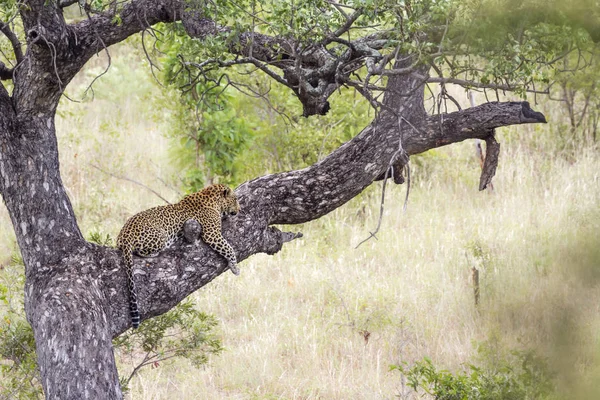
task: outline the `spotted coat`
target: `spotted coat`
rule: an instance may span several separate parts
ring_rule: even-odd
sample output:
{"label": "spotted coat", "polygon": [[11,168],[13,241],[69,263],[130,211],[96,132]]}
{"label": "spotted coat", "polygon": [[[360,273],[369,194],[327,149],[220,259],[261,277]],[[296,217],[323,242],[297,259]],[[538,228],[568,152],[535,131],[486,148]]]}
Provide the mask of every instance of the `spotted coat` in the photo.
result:
{"label": "spotted coat", "polygon": [[202,227],[201,239],[214,250],[227,259],[228,266],[235,275],[240,275],[234,250],[221,233],[221,221],[223,216],[237,214],[240,208],[236,195],[229,187],[221,184],[215,184],[207,187],[200,191],[184,197],[179,203],[151,208],[135,215],[126,222],[117,239],[117,246],[121,251],[127,273],[130,296],[130,309],[133,327],[138,328],[140,321],[133,271],[132,253],[145,257],[150,257],[170,246],[183,235],[183,226],[187,220],[196,220]]}

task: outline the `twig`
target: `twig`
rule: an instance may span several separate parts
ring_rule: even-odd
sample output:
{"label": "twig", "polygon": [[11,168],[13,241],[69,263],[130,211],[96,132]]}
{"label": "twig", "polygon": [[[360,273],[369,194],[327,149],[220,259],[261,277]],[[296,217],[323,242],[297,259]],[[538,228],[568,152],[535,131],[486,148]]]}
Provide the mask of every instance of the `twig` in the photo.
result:
{"label": "twig", "polygon": [[8,38],[11,43],[16,60],[17,64],[21,62],[24,56],[22,51],[22,47],[21,43],[16,35],[10,28],[9,23],[5,23],[0,21],[0,31]]}
{"label": "twig", "polygon": [[408,163],[404,166],[406,167],[407,177],[407,188],[404,205],[403,206],[403,212],[406,212],[408,201],[410,190],[411,183],[410,172],[410,164]]}
{"label": "twig", "polygon": [[[361,241],[355,248],[356,249],[365,242],[373,238],[377,239],[376,235],[380,228],[382,220],[384,208],[385,190],[390,171],[393,167],[389,165],[386,171],[386,173],[383,181],[382,192],[380,207],[379,217],[377,226],[374,232],[369,232],[370,236]],[[393,160],[394,156],[390,159]],[[397,151],[394,155],[398,153]],[[391,165],[391,160],[390,163]]]}
{"label": "twig", "polygon": [[63,83],[60,77],[60,75],[58,70],[56,61],[57,59],[57,53],[58,55],[56,48],[52,42],[48,41],[46,37],[42,34],[40,32],[39,37],[44,40],[44,41],[50,50],[53,65],[56,78],[60,89],[63,91]]}
{"label": "twig", "polygon": [[380,204],[380,209],[378,223],[376,229],[372,232],[368,232],[371,234],[367,238],[360,242],[355,248],[356,249],[365,242],[373,238],[377,239],[376,235],[380,228],[382,221],[384,209],[385,191],[387,182],[391,172],[393,172],[393,163],[396,158],[399,154],[405,153],[402,144],[402,131],[400,127],[399,134],[400,138],[398,150],[393,154],[391,158],[383,180],[381,201]]}
{"label": "twig", "polygon": [[125,180],[143,187],[150,191],[158,197],[168,204],[171,204],[168,200],[163,197],[157,192],[151,188],[144,184],[140,182],[127,177],[119,176],[105,170],[93,164],[88,164],[90,165],[94,168],[108,175],[118,179]]}
{"label": "twig", "polygon": [[137,373],[145,364],[146,361],[150,359],[150,351],[148,351],[145,355],[143,360],[133,369],[126,382],[127,386],[131,380]]}
{"label": "twig", "polygon": [[[159,176],[157,176],[156,179],[160,182],[166,187],[170,189],[178,195],[178,197],[182,197],[183,195],[179,190],[171,185]],[[150,160],[150,163],[154,165],[154,166],[158,168],[158,167],[154,161]]]}
{"label": "twig", "polygon": [[[108,63],[104,71],[98,75],[96,75],[84,91],[83,98],[84,99],[86,98],[88,91],[92,90],[91,91],[91,98],[94,99],[94,91],[93,86],[96,81],[101,77],[106,74],[107,74],[111,66],[111,62],[112,62],[110,53],[104,41],[96,28],[95,24],[92,23],[91,25],[94,31],[96,37],[102,46],[102,47],[106,54],[108,59]],[[92,22],[92,18],[89,11],[89,7],[86,3],[86,7],[83,7],[85,13],[89,21]]]}
{"label": "twig", "polygon": [[356,249],[362,244],[373,237],[377,239],[376,235],[380,228],[382,220],[384,208],[385,190],[387,181],[390,176],[390,170],[393,175],[393,163],[398,155],[404,155],[407,159],[403,167],[407,166],[407,191],[403,207],[403,212],[406,212],[410,190],[410,172],[408,156],[403,148],[402,143],[403,134],[402,133],[402,122],[405,122],[418,133],[422,133],[418,129],[405,118],[401,116],[398,116],[398,123],[400,140],[398,150],[392,155],[383,179],[382,194],[378,224],[374,232],[369,232],[371,235],[359,243],[355,248]]}

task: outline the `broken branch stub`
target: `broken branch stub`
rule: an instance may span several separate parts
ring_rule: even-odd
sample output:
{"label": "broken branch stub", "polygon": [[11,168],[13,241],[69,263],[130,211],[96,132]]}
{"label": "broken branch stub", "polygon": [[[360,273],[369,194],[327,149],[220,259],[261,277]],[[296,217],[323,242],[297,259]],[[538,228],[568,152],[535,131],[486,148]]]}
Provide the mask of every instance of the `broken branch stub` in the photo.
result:
{"label": "broken branch stub", "polygon": [[487,188],[495,174],[498,165],[500,149],[500,144],[496,140],[493,132],[491,135],[485,138],[486,144],[486,151],[484,163],[481,174],[480,181],[479,190],[482,191]]}

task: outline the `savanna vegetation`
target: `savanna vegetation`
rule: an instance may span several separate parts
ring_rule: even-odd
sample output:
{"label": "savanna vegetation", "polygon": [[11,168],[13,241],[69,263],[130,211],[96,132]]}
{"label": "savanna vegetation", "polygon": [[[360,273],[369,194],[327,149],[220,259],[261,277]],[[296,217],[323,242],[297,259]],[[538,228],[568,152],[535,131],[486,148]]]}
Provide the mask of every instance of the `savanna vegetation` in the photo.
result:
{"label": "savanna vegetation", "polygon": [[[361,8],[363,13],[354,20],[363,32],[378,32],[372,25],[403,27],[389,47],[421,57],[434,72],[421,90],[426,112],[441,115],[492,101],[528,101],[549,123],[495,128],[495,137],[502,145],[499,165],[490,187],[479,193],[483,161],[478,152],[481,141],[468,141],[411,155],[408,173],[405,159],[392,157],[382,167],[393,180],[373,183],[347,203],[310,222],[281,228],[304,233],[274,255],[256,254],[241,263],[241,277],[226,273],[180,302],[151,313],[139,330],[115,333],[112,342],[122,390],[131,399],[214,398],[365,399],[393,398],[480,399],[594,399],[600,396],[599,290],[600,280],[600,164],[597,136],[600,108],[596,44],[600,32],[596,2],[465,2],[380,2],[342,3],[338,24]],[[358,57],[357,68],[338,76],[337,87],[307,97],[290,78],[285,86],[262,68],[279,68],[276,60],[258,64],[251,55],[229,57],[232,38],[241,37],[248,27],[305,44],[326,39],[336,18],[314,11],[334,1],[297,6],[292,2],[206,2],[211,19],[233,28],[221,39],[190,40],[184,24],[157,25],[95,55],[69,83],[59,101],[55,121],[62,181],[82,235],[89,243],[110,247],[126,219],[140,210],[180,199],[182,195],[217,181],[236,186],[260,176],[310,167],[362,132],[391,104],[384,99],[384,87],[396,75],[383,73],[395,54],[382,48],[380,58]],[[35,351],[35,334],[26,319],[23,291],[28,261],[21,253],[8,211],[1,210],[0,329],[0,398],[42,398],[44,385]],[[108,10],[103,3],[61,2],[67,21],[83,21]],[[356,28],[335,43],[352,48],[361,37]],[[12,13],[5,11],[2,17],[18,35],[26,35]],[[393,185],[399,174],[386,168],[393,164],[401,168],[404,185]],[[0,43],[5,54],[15,49],[6,33]],[[422,40],[420,32],[434,32],[435,41]],[[11,57],[0,58],[9,71]],[[10,10],[18,3],[7,2],[2,10]]]}

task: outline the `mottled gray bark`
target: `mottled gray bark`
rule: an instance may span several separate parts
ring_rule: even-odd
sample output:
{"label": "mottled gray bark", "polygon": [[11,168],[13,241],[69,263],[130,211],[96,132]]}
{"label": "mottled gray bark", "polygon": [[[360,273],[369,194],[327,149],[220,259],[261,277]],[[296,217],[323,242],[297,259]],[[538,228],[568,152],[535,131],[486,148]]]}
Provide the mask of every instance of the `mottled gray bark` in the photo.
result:
{"label": "mottled gray bark", "polygon": [[[25,300],[27,317],[34,331],[43,386],[48,399],[122,399],[110,340],[130,327],[127,281],[118,251],[87,243],[81,235],[71,204],[61,181],[54,121],[56,107],[65,86],[93,54],[159,21],[169,22],[181,18],[183,2],[141,0],[126,4],[120,14],[122,22],[116,25],[109,14],[99,14],[71,26],[66,25],[57,1],[33,0],[20,7],[28,47],[18,66],[11,72],[15,87],[12,97],[0,83],[0,191],[10,215],[26,268]],[[273,254],[297,235],[279,231],[273,224],[296,224],[321,217],[355,197],[393,164],[406,162],[406,156],[470,138],[489,138],[494,128],[514,124],[544,122],[543,115],[531,111],[527,103],[492,103],[443,116],[427,116],[423,107],[423,82],[419,76],[427,72],[425,67],[416,67],[417,74],[404,74],[390,77],[382,111],[361,133],[320,162],[307,168],[260,177],[237,188],[242,210],[239,215],[224,222],[224,235],[236,250],[239,262],[259,252]],[[166,312],[188,295],[211,281],[226,269],[225,261],[200,241],[194,244],[182,241],[156,258],[135,259],[135,271],[141,315],[144,320]],[[402,69],[407,58],[395,66]],[[187,237],[194,237],[191,226]]]}

